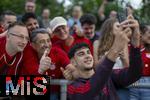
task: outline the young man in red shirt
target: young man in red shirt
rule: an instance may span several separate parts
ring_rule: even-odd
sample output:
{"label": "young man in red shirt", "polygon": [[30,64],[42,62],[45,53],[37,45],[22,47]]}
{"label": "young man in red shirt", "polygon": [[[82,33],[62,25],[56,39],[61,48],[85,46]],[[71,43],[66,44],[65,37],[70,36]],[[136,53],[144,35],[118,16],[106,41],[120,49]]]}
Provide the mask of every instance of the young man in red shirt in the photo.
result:
{"label": "young man in red shirt", "polygon": [[52,39],[53,44],[58,47],[65,51],[67,53],[68,53],[70,49],[74,44],[83,42],[89,45],[91,51],[93,54],[93,47],[91,42],[87,38],[78,36],[78,35],[71,36],[69,33],[69,26],[68,28],[67,23],[66,19],[65,19],[62,17],[55,17],[55,18],[51,20],[50,25],[51,31],[52,29],[53,34],[55,34],[53,38]]}

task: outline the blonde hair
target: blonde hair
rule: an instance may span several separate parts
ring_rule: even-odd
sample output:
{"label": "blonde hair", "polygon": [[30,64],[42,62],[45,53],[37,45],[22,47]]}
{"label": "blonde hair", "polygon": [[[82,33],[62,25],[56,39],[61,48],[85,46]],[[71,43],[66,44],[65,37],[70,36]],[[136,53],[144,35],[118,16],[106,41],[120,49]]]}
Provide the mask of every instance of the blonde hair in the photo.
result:
{"label": "blonde hair", "polygon": [[117,19],[113,18],[110,18],[106,20],[103,24],[101,28],[101,35],[99,39],[98,53],[98,57],[100,57],[104,55],[110,48],[112,45],[114,41],[115,36],[113,34],[113,26],[116,21],[117,23]]}

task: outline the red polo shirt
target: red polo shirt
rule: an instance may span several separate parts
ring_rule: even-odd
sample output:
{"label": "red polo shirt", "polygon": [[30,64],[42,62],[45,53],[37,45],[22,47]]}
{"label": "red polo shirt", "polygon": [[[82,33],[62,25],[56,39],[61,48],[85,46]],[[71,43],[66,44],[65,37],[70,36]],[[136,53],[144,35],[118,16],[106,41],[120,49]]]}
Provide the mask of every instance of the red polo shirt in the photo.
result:
{"label": "red polo shirt", "polygon": [[[63,79],[63,76],[61,71],[60,68],[61,67],[65,68],[69,63],[70,65],[70,61],[67,55],[64,51],[57,47],[52,47],[50,50],[50,52],[48,56],[50,57],[52,64],[51,68],[47,71],[49,76],[51,76],[52,79]],[[56,86],[54,86],[52,84],[50,88],[51,92],[59,92],[60,90],[59,86],[54,85]],[[34,57],[38,58],[37,52],[30,46],[30,48],[31,48],[33,52],[32,52],[34,56]]]}
{"label": "red polo shirt", "polygon": [[91,53],[93,54],[93,46],[90,40],[84,37],[80,37],[75,34],[73,35],[74,41],[71,46],[67,46],[65,43],[65,40],[62,40],[58,39],[55,35],[52,39],[52,44],[57,47],[61,48],[63,50],[68,54],[70,49],[71,49],[71,47],[78,43],[83,43],[83,42],[87,44],[90,48]]}
{"label": "red polo shirt", "polygon": [[55,47],[52,47],[50,51],[49,57],[51,58],[52,66],[48,72],[48,73],[52,78],[57,79],[63,78],[62,71],[61,73],[60,67],[61,67],[65,68],[69,63],[70,65],[70,61],[66,53],[59,48]]}
{"label": "red polo shirt", "polygon": [[[49,57],[51,58],[52,66],[48,72],[48,76],[49,74],[52,78],[53,79],[63,79],[63,76],[61,71],[60,68],[61,67],[65,68],[69,63],[70,65],[70,61],[67,55],[64,51],[59,48],[55,47],[52,47],[50,51]],[[52,93],[55,92],[53,93],[58,92],[56,93],[60,92],[60,86],[55,85],[51,85],[50,88],[50,90]]]}
{"label": "red polo shirt", "polygon": [[[6,37],[3,38],[1,38],[0,41],[0,47],[1,45],[0,52],[0,74],[15,75],[15,74],[24,75],[39,75],[38,72],[38,59],[32,56],[32,53],[28,47],[27,45],[23,52],[19,52],[14,56],[9,56],[6,51],[5,49],[6,41]],[[4,72],[5,70],[5,74]],[[3,67],[4,66],[6,67]]]}

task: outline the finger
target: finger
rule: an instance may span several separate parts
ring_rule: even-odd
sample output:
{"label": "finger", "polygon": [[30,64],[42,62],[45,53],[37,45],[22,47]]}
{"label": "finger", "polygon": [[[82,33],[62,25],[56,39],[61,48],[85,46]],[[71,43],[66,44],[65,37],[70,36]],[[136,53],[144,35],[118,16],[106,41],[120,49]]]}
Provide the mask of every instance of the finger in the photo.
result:
{"label": "finger", "polygon": [[126,35],[125,38],[128,43],[130,40]]}
{"label": "finger", "polygon": [[122,25],[126,25],[130,23],[133,23],[134,20],[133,19],[130,19],[126,20],[119,24],[122,26]]}
{"label": "finger", "polygon": [[131,15],[127,16],[127,19],[133,19],[135,18]]}
{"label": "finger", "polygon": [[72,70],[72,71],[76,69],[75,66],[71,65],[73,64],[68,64],[68,65],[64,68],[68,70]]}
{"label": "finger", "polygon": [[126,31],[125,29],[125,35],[126,33],[127,37],[130,37],[132,33],[132,31],[129,27]]}
{"label": "finger", "polygon": [[120,23],[121,27],[123,25],[125,25],[129,23],[129,20],[126,20]]}
{"label": "finger", "polygon": [[72,76],[68,75],[67,75],[64,77],[68,80],[71,80],[72,78]]}
{"label": "finger", "polygon": [[73,77],[72,76],[71,72],[65,72],[64,75],[64,77],[68,79],[69,77],[69,79]]}
{"label": "finger", "polygon": [[46,69],[40,68],[37,70],[41,73],[42,73],[48,70],[50,68],[44,68]]}
{"label": "finger", "polygon": [[60,70],[61,70],[63,74],[66,79],[71,80],[72,78],[71,72],[68,72],[68,70],[65,70],[65,69],[61,67]]}
{"label": "finger", "polygon": [[123,34],[127,34],[127,33],[129,30],[128,26],[127,29],[126,27],[123,31]]}
{"label": "finger", "polygon": [[51,63],[51,58],[49,57],[45,57],[44,61],[50,61]]}
{"label": "finger", "polygon": [[48,56],[49,52],[49,49],[46,49],[44,52],[43,56],[41,57],[44,57]]}
{"label": "finger", "polygon": [[48,63],[44,63],[43,66],[43,67],[40,68],[42,69],[49,69],[51,66],[52,65]]}
{"label": "finger", "polygon": [[135,24],[130,24],[126,25],[123,25],[123,28],[130,27],[132,28],[138,25]]}
{"label": "finger", "polygon": [[51,65],[51,62],[49,61],[45,61],[43,64]]}
{"label": "finger", "polygon": [[60,67],[60,69],[62,72],[63,74],[65,70],[63,67],[62,67]]}
{"label": "finger", "polygon": [[70,76],[71,72],[70,70],[64,70],[64,74],[67,75],[69,74]]}
{"label": "finger", "polygon": [[130,29],[129,27],[125,29],[125,32],[130,32],[131,31],[131,27]]}

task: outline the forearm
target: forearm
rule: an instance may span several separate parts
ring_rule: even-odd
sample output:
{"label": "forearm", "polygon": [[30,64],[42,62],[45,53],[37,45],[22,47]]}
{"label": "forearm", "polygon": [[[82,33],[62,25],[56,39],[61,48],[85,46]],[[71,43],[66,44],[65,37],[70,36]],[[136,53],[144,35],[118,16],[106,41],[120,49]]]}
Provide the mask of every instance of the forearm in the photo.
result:
{"label": "forearm", "polygon": [[105,4],[102,4],[99,8],[98,13],[100,20],[104,20],[105,18],[105,13],[104,15],[105,8]]}
{"label": "forearm", "polygon": [[126,45],[123,51],[123,55],[120,56],[120,58],[123,64],[124,68],[130,67],[129,66],[129,58],[128,45]]}
{"label": "forearm", "polygon": [[131,40],[131,45],[132,43],[133,47],[140,47],[140,33],[139,29],[136,29],[132,32],[134,32],[132,37],[133,37]]}
{"label": "forearm", "polygon": [[130,61],[129,68],[127,69],[123,69],[119,71],[115,72],[116,71],[113,71],[112,78],[113,82],[118,86],[116,87],[125,87],[131,84],[140,78],[142,71],[142,62],[140,52],[140,48],[137,48],[131,47],[130,54]]}
{"label": "forearm", "polygon": [[129,76],[130,79],[128,80],[132,79],[131,80],[133,79],[135,81],[139,79],[141,75],[142,71],[142,61],[141,57],[140,48],[137,48],[131,47],[130,56],[130,61],[129,72],[128,70],[129,74],[130,78]]}

